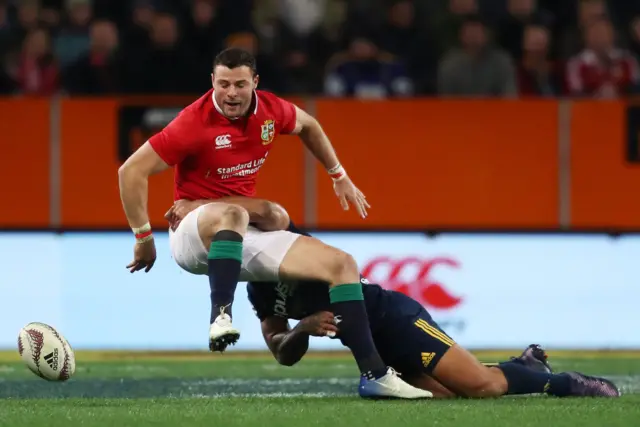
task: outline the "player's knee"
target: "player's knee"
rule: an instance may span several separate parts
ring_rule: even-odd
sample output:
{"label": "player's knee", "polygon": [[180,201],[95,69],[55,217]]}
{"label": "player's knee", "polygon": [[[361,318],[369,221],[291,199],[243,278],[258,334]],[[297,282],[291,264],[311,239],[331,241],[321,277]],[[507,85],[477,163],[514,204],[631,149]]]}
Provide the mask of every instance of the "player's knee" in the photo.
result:
{"label": "player's knee", "polygon": [[288,228],[290,221],[289,216],[286,210],[278,204],[270,201],[265,200],[262,204],[261,210],[264,221],[263,227],[266,231],[279,230],[284,230]]}
{"label": "player's knee", "polygon": [[247,211],[242,207],[234,205],[224,205],[224,207],[214,204],[209,205],[205,205],[198,219],[199,228],[201,236],[211,238],[219,231],[224,230],[232,230],[244,235],[248,226],[249,216]]}
{"label": "player's knee", "polygon": [[340,250],[336,250],[329,261],[328,265],[329,281],[333,285],[357,282],[359,281],[359,273],[357,263],[353,257],[349,254]]}
{"label": "player's knee", "polygon": [[224,217],[228,220],[235,225],[249,225],[249,213],[246,209],[241,206],[235,205],[227,205],[224,210]]}
{"label": "player's knee", "polygon": [[225,206],[222,216],[222,221],[226,224],[231,228],[246,228],[249,223],[249,214],[247,210],[240,206],[232,204]]}

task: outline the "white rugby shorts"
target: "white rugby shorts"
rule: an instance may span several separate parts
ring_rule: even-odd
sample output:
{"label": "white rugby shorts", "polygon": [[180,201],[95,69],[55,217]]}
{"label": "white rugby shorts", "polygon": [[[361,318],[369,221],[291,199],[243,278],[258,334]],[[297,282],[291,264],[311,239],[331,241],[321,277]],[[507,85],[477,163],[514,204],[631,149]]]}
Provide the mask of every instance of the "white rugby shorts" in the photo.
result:
{"label": "white rugby shorts", "polygon": [[[300,235],[283,230],[266,232],[257,229],[250,226],[243,240],[243,245],[240,281],[279,281],[279,267],[291,246]],[[169,229],[169,239],[172,256],[178,265],[187,272],[198,275],[206,275],[208,271],[208,258],[209,248],[205,247],[198,233],[198,218],[204,207],[200,206],[188,214],[181,222],[175,231]]]}

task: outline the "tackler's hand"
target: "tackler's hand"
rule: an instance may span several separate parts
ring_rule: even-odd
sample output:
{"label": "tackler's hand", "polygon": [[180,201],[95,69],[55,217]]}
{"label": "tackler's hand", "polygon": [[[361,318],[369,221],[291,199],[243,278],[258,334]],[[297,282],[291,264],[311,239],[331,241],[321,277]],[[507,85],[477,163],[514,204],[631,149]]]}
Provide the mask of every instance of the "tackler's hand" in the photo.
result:
{"label": "tackler's hand", "polygon": [[300,321],[300,325],[306,333],[312,336],[324,337],[325,336],[333,337],[338,333],[338,329],[335,323],[334,314],[326,311],[322,311],[306,317]]}
{"label": "tackler's hand", "polygon": [[361,217],[366,219],[367,215],[367,208],[371,207],[367,201],[365,195],[358,189],[347,175],[345,175],[334,181],[334,190],[344,210],[349,210],[349,204],[354,205]]}
{"label": "tackler's hand", "polygon": [[152,238],[144,242],[136,242],[134,249],[134,258],[132,262],[125,267],[132,273],[140,270],[145,269],[145,272],[149,272],[153,266],[156,260],[156,249],[154,239]]}

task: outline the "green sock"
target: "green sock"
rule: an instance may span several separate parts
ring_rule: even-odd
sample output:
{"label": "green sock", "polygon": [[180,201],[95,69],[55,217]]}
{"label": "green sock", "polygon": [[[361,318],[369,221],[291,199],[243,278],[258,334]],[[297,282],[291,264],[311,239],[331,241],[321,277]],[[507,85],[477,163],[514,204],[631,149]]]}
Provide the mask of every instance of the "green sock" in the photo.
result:
{"label": "green sock", "polygon": [[235,232],[228,230],[223,230],[216,234],[210,246],[208,257],[208,273],[210,284],[212,309],[210,322],[212,323],[221,312],[222,307],[227,315],[232,316],[232,305],[241,270],[243,244],[241,235]]}
{"label": "green sock", "polygon": [[362,290],[362,284],[358,282],[335,286],[330,289],[330,295],[331,307],[335,316],[341,319],[338,325],[340,338],[343,344],[351,350],[362,374],[370,378],[376,379],[385,375],[387,371],[386,366],[382,360],[373,342]]}

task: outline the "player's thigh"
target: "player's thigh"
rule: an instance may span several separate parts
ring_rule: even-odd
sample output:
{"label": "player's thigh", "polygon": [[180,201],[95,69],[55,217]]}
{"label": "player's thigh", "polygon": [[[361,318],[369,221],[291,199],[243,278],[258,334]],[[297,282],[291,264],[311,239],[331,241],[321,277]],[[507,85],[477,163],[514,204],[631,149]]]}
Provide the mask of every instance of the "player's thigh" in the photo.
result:
{"label": "player's thigh", "polygon": [[448,389],[461,396],[470,397],[495,397],[503,395],[507,392],[507,384],[503,374],[499,369],[486,367],[474,356],[470,352],[455,343],[441,358],[433,370],[433,376]]}
{"label": "player's thigh", "polygon": [[[283,259],[291,246],[295,242],[299,235],[285,231],[264,232],[249,226],[244,236],[243,245],[240,281],[270,281],[279,280],[279,269]],[[175,231],[170,231],[170,244],[173,257],[180,267],[193,274],[208,274],[208,265],[210,238],[202,231],[203,217],[212,214],[210,209],[214,209],[213,214],[224,214],[225,208],[222,203],[214,203],[202,206],[187,214]]]}
{"label": "player's thigh", "polygon": [[245,281],[276,281],[281,280],[281,266],[291,249],[302,236],[297,234],[282,230],[264,232],[253,227],[249,227],[245,236],[243,243],[243,256],[240,280]]}
{"label": "player's thigh", "polygon": [[186,215],[182,220],[175,231],[169,230],[169,238],[171,254],[176,263],[183,269],[188,272],[194,274],[207,274],[208,270],[208,250],[203,241],[200,235],[198,223],[198,219],[205,207],[201,206]]}
{"label": "player's thigh", "polygon": [[280,277],[284,280],[315,280],[328,282],[333,285],[351,282],[359,282],[359,273],[357,265],[352,256],[337,248],[330,246],[315,238],[301,235],[290,247],[280,266]]}

